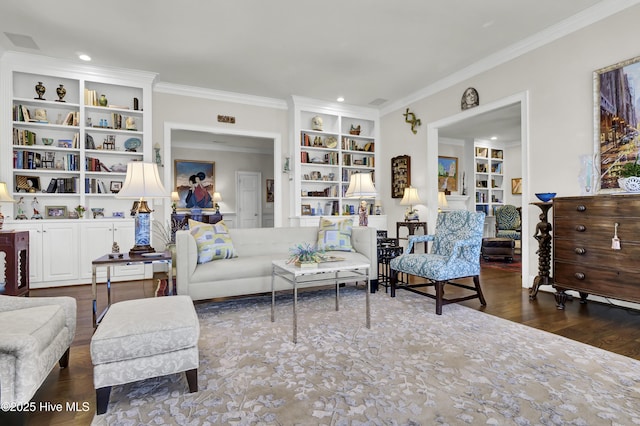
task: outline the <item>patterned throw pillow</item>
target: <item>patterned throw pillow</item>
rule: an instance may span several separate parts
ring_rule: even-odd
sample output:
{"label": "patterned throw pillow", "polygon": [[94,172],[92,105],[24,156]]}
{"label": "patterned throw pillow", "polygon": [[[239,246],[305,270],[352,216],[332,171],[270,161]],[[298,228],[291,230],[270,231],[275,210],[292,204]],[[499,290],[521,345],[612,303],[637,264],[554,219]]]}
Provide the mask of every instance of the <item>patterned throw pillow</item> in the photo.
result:
{"label": "patterned throw pillow", "polygon": [[224,221],[220,221],[214,224],[207,224],[189,219],[188,224],[191,234],[196,240],[198,252],[198,263],[200,264],[209,262],[213,260],[226,259],[237,257],[233,244],[228,232],[228,229]]}
{"label": "patterned throw pillow", "polygon": [[329,251],[333,250],[338,251],[355,251],[352,246],[351,241],[353,222],[352,218],[336,221],[332,221],[327,219],[321,218],[320,225],[320,230],[318,235],[317,248],[320,250]]}

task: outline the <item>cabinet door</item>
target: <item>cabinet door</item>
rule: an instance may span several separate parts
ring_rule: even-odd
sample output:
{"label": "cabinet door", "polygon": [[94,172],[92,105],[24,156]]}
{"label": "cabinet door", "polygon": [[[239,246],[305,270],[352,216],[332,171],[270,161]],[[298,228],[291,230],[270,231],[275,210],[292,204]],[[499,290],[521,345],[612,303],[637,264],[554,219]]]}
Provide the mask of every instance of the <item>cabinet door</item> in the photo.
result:
{"label": "cabinet door", "polygon": [[34,283],[38,283],[43,281],[43,275],[42,260],[43,256],[42,245],[42,227],[40,224],[36,225],[32,223],[28,223],[15,224],[11,224],[7,229],[12,229],[29,232],[29,263],[30,287],[33,287]]}
{"label": "cabinet door", "polygon": [[[97,220],[84,223],[80,225],[82,231],[80,241],[80,278],[87,279],[91,279],[92,267],[92,261],[111,252],[113,240],[113,225],[112,221]],[[98,278],[102,280],[106,279],[106,268],[97,268]]]}
{"label": "cabinet door", "polygon": [[78,268],[77,264],[79,256],[78,249],[79,244],[78,227],[78,223],[65,222],[60,223],[48,223],[42,225],[43,232],[42,242],[43,240],[43,278],[45,281],[68,280],[77,280],[78,276]]}

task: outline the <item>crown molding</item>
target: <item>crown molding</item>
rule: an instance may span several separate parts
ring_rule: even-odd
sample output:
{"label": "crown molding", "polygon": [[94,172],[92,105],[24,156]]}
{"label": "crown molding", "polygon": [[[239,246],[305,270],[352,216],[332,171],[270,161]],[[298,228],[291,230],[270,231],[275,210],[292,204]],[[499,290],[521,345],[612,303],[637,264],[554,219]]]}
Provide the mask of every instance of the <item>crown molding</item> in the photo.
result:
{"label": "crown molding", "polygon": [[640,4],[640,0],[604,0],[595,5],[564,20],[538,33],[476,62],[406,97],[393,102],[380,109],[381,115],[385,115],[446,89],[525,54],[611,16],[633,6]]}
{"label": "crown molding", "polygon": [[167,83],[159,82],[154,85],[153,91],[157,93],[162,93],[183,96],[200,98],[219,101],[243,104],[261,107],[272,108],[286,110],[288,109],[287,102],[280,99],[263,97],[219,90]]}

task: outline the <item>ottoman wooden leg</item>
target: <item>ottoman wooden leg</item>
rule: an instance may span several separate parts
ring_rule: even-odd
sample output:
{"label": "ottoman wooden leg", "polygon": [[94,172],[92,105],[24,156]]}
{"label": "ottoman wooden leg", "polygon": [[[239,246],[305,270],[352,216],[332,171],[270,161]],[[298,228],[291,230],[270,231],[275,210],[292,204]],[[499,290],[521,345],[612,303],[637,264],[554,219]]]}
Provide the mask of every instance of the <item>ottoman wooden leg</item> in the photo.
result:
{"label": "ottoman wooden leg", "polygon": [[96,389],[96,396],[97,406],[96,410],[98,415],[104,414],[107,410],[108,405],[110,396],[111,386]]}
{"label": "ottoman wooden leg", "polygon": [[198,388],[197,369],[192,369],[185,372],[189,387],[189,389],[190,393],[197,392]]}
{"label": "ottoman wooden leg", "polygon": [[67,368],[69,363],[69,356],[70,348],[67,348],[67,349],[60,359],[59,360],[59,364],[60,368]]}

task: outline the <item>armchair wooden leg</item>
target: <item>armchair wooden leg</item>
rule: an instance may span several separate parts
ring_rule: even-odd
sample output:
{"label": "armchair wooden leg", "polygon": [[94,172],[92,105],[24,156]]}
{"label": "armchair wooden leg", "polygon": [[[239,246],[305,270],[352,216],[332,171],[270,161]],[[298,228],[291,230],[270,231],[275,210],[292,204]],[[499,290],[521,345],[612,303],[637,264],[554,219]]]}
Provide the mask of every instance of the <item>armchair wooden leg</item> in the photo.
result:
{"label": "armchair wooden leg", "polygon": [[198,386],[197,369],[192,369],[185,372],[189,388],[190,393],[197,392],[198,390]]}
{"label": "armchair wooden leg", "polygon": [[485,306],[486,306],[486,301],[482,292],[481,285],[480,287],[479,275],[478,277],[477,275],[473,277],[474,284],[476,289],[478,293],[478,296],[482,305]]}
{"label": "armchair wooden leg", "polygon": [[60,368],[67,368],[69,363],[69,357],[70,347],[69,347],[62,356],[59,360],[59,364]]}
{"label": "armchair wooden leg", "polygon": [[106,413],[109,401],[110,396],[111,386],[107,386],[102,388],[96,389],[96,398],[97,406],[96,411],[98,415]]}
{"label": "armchair wooden leg", "polygon": [[436,295],[436,314],[438,315],[442,315],[443,300],[444,294],[444,286],[445,282],[443,281],[436,281],[435,283]]}

